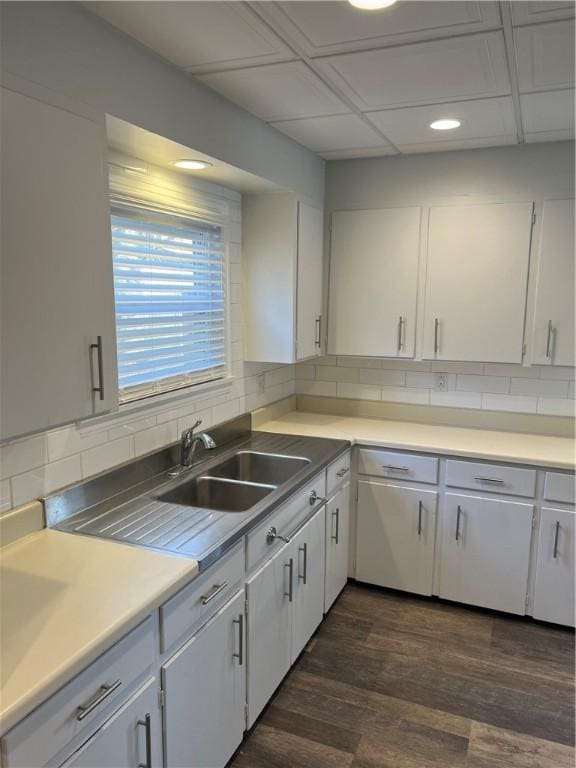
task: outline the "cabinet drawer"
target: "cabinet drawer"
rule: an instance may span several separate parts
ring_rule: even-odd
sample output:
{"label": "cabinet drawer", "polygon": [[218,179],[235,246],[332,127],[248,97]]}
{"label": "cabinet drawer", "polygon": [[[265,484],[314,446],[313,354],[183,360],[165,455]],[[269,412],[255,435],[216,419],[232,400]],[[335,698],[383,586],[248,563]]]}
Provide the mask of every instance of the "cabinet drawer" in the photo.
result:
{"label": "cabinet drawer", "polygon": [[107,651],[3,737],[4,767],[9,768],[40,768],[48,763],[82,732],[87,737],[103,724],[112,711],[130,694],[134,683],[150,669],[154,660],[153,622],[151,616]]}
{"label": "cabinet drawer", "polygon": [[574,474],[570,474],[555,472],[546,472],[544,490],[544,498],[549,501],[553,501],[571,504],[575,504],[575,478]]}
{"label": "cabinet drawer", "polygon": [[489,464],[452,460],[448,460],[446,464],[446,484],[452,487],[495,492],[512,495],[528,497],[533,497],[535,492],[536,470],[516,468],[493,464]]}
{"label": "cabinet drawer", "polygon": [[281,507],[264,520],[247,538],[247,554],[246,559],[248,571],[265,558],[271,556],[282,542],[277,539],[269,542],[266,535],[268,530],[273,525],[276,529],[278,534],[285,536],[293,532],[311,511],[315,505],[311,503],[310,497],[313,492],[320,498],[324,498],[326,494],[326,479],[325,472],[321,472],[301,489]]}
{"label": "cabinet drawer", "polygon": [[327,467],[327,497],[330,498],[338,486],[345,481],[348,481],[350,477],[351,457],[350,451],[348,451]]}
{"label": "cabinet drawer", "polygon": [[358,473],[367,475],[380,476],[397,479],[404,479],[414,482],[437,484],[438,480],[438,458],[421,456],[375,449],[360,449]]}
{"label": "cabinet drawer", "polygon": [[203,574],[181,590],[160,608],[161,628],[161,651],[164,652],[180,640],[184,641],[192,632],[218,611],[230,596],[243,577],[245,561],[243,539],[229,553],[219,560]]}

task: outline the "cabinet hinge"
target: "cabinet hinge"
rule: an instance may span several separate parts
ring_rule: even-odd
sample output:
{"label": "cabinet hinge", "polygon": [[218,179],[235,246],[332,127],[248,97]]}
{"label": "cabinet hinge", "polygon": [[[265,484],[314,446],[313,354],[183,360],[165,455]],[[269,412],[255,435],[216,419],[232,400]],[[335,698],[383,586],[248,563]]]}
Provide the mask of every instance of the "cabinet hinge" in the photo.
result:
{"label": "cabinet hinge", "polygon": [[162,689],[158,691],[158,704],[161,709],[164,709],[166,701],[165,693],[166,692]]}

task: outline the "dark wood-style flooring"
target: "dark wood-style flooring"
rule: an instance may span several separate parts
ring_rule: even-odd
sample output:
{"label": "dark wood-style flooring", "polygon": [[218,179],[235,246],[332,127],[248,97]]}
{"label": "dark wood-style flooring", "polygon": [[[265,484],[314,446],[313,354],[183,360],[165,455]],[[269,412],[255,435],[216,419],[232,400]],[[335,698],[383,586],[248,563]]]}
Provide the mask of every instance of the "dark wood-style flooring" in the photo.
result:
{"label": "dark wood-style flooring", "polygon": [[574,768],[574,634],[568,630],[349,583],[229,765],[234,768]]}

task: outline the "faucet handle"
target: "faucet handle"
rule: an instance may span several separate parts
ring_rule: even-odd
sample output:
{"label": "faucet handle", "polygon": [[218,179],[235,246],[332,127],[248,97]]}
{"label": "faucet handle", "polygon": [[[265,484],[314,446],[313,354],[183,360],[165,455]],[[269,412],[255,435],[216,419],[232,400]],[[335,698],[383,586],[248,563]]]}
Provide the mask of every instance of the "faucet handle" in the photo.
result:
{"label": "faucet handle", "polygon": [[198,419],[191,427],[187,428],[182,431],[181,437],[183,441],[191,440],[193,433],[196,428],[202,424],[202,419]]}

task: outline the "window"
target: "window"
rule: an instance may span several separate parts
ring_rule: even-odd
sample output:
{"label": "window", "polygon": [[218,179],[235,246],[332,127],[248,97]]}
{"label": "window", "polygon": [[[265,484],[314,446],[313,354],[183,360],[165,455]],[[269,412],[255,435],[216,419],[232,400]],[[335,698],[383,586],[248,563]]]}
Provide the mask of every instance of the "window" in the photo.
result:
{"label": "window", "polygon": [[222,226],[192,218],[187,214],[113,201],[111,218],[120,400],[126,402],[225,377],[227,368],[226,309],[226,262]]}

